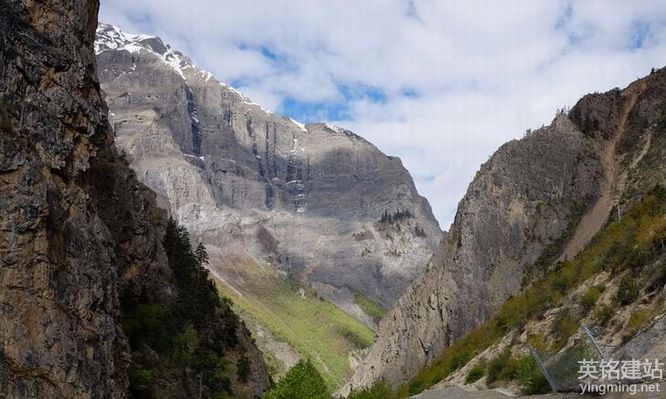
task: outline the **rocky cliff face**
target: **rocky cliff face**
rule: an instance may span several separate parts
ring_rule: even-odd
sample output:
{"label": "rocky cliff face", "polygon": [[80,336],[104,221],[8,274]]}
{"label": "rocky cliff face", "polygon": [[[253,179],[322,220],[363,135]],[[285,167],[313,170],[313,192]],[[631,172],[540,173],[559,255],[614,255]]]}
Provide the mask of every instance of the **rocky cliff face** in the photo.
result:
{"label": "rocky cliff face", "polygon": [[[326,124],[305,125],[269,112],[196,66],[185,56],[155,37],[127,34],[110,25],[101,25],[97,33],[96,49],[102,87],[106,95],[118,144],[127,154],[140,179],[161,196],[165,206],[196,236],[202,238],[212,250],[275,266],[372,326],[373,322],[354,301],[354,293],[359,292],[386,306],[392,305],[406,287],[420,272],[440,240],[441,232],[426,200],[418,195],[411,178],[398,158],[386,156],[364,139],[347,130]],[[213,259],[213,271],[223,280],[242,291],[240,278]],[[384,214],[403,216],[388,221]]]}
{"label": "rocky cliff face", "polygon": [[[175,294],[167,259],[161,243],[167,215],[156,207],[154,194],[137,181],[134,174],[116,152],[96,76],[93,44],[97,22],[98,1],[89,0],[40,2],[5,0],[0,2],[0,118],[0,313],[0,396],[17,398],[68,397],[126,397],[131,348],[121,326],[123,319],[120,309],[128,298],[140,297],[150,302],[168,304]],[[248,354],[251,372],[248,383],[257,394],[269,385],[265,367],[246,330],[241,324],[237,329],[240,344],[237,350]]]}
{"label": "rocky cliff face", "polygon": [[537,130],[521,140],[506,143],[482,166],[461,202],[451,231],[429,263],[423,276],[414,282],[380,324],[377,340],[349,383],[341,392],[346,393],[351,388],[365,387],[380,379],[396,385],[406,380],[438,356],[449,344],[489,318],[505,300],[558,259],[570,259],[588,244],[596,232],[605,224],[616,201],[622,204],[650,189],[663,178],[663,146],[654,140],[663,140],[663,128],[658,128],[664,116],[664,84],[666,73],[662,70],[622,90],[586,96],[567,115],[560,113],[550,126]]}

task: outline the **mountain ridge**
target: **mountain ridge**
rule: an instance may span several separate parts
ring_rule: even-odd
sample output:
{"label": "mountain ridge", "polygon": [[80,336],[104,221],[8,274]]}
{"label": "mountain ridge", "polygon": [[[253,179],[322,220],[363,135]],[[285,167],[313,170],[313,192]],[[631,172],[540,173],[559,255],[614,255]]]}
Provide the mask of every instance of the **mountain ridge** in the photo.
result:
{"label": "mountain ridge", "polygon": [[[159,38],[125,33],[109,24],[98,28],[97,55],[101,84],[109,106],[117,141],[141,180],[160,195],[160,203],[214,254],[227,255],[250,267],[242,270],[212,256],[210,270],[228,287],[230,296],[241,294],[250,276],[268,265],[316,296],[330,301],[371,328],[376,328],[376,322],[357,301],[361,295],[384,307],[390,306],[409,282],[416,277],[443,235],[426,199],[419,195],[412,179],[399,158],[386,155],[362,137],[346,129],[326,123],[302,124],[289,118],[271,113],[192,63],[190,59],[166,45]],[[258,301],[249,309],[266,308],[259,303],[270,299],[255,297]]]}
{"label": "mountain ridge", "polygon": [[444,350],[474,328],[488,320],[506,299],[521,291],[522,287],[541,275],[559,260],[571,259],[591,242],[593,236],[606,224],[612,208],[630,203],[626,195],[633,192],[633,200],[649,192],[663,177],[663,166],[654,167],[662,147],[653,141],[664,114],[664,80],[666,72],[662,69],[630,85],[624,90],[615,89],[603,94],[591,94],[582,98],[568,114],[561,111],[550,125],[504,145],[481,167],[460,203],[452,229],[420,278],[414,282],[380,324],[377,340],[341,394],[369,386],[382,378],[395,387],[435,361]]}

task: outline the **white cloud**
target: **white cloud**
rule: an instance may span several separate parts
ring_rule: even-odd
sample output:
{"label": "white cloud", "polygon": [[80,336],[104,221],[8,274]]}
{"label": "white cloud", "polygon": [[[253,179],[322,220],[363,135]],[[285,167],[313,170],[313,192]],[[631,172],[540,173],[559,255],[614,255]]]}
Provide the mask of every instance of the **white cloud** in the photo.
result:
{"label": "white cloud", "polygon": [[[337,123],[346,125],[391,154],[399,155],[416,179],[419,190],[429,199],[443,227],[449,227],[456,205],[479,166],[502,142],[521,136],[526,129],[549,123],[557,107],[572,105],[582,94],[624,85],[666,62],[666,9],[661,1],[635,0],[540,1],[500,2],[493,0],[272,0],[205,0],[196,2],[181,0],[112,0],[102,4],[101,20],[120,25],[128,30],[159,35],[191,56],[195,62],[225,81],[241,81],[246,95],[276,111],[285,96],[307,102],[344,101],[339,85],[376,87],[387,96],[378,104],[367,98],[348,99],[351,119]],[[639,28],[648,30],[642,33],[642,48],[632,48]],[[261,54],[262,47],[279,57],[275,60]]]}

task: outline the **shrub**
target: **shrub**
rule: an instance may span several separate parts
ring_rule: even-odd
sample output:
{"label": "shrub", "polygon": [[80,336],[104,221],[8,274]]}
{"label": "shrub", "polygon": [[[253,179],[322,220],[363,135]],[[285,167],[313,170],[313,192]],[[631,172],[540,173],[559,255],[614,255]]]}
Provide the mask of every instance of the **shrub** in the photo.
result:
{"label": "shrub", "polygon": [[593,315],[593,319],[594,319],[596,323],[604,327],[612,317],[614,313],[614,308],[610,305],[604,305],[596,310]]}
{"label": "shrub", "polygon": [[616,295],[616,301],[621,305],[625,306],[633,302],[638,298],[639,292],[634,280],[630,273],[627,273],[622,279],[618,288],[618,291]]}
{"label": "shrub", "polygon": [[515,365],[512,359],[511,354],[511,350],[507,347],[499,356],[491,360],[488,365],[487,370],[487,379],[488,383],[500,380],[505,380],[512,376],[515,370],[514,367]]}
{"label": "shrub", "polygon": [[582,307],[585,314],[589,313],[593,309],[601,295],[601,291],[598,287],[594,286],[590,287],[582,297],[580,303]]}
{"label": "shrub", "polygon": [[633,337],[642,329],[648,325],[651,319],[652,313],[646,309],[642,309],[635,312],[633,312],[628,321],[625,329],[626,333],[623,339],[626,341]]}
{"label": "shrub", "polygon": [[265,399],[330,399],[330,394],[323,378],[309,360],[307,362],[299,361],[276,385],[273,389],[266,394]]}
{"label": "shrub", "polygon": [[466,384],[471,384],[477,381],[482,378],[485,374],[486,370],[486,366],[485,362],[482,361],[477,364],[471,368],[471,369],[467,375],[465,381]]}
{"label": "shrub", "polygon": [[543,394],[551,392],[551,388],[548,382],[532,356],[529,355],[518,358],[515,363],[516,377],[522,389],[522,393],[526,395],[537,394]]}
{"label": "shrub", "polygon": [[552,332],[554,337],[554,350],[559,350],[566,344],[568,340],[579,328],[578,322],[570,313],[569,309],[565,308],[560,311],[554,323]]}
{"label": "shrub", "polygon": [[347,399],[388,399],[394,397],[392,392],[389,386],[385,383],[386,382],[382,380],[375,383],[372,387],[359,391],[355,392],[351,392]]}
{"label": "shrub", "polygon": [[541,352],[543,353],[547,351],[548,344],[547,343],[547,339],[542,335],[535,334],[528,337],[528,342],[536,351]]}

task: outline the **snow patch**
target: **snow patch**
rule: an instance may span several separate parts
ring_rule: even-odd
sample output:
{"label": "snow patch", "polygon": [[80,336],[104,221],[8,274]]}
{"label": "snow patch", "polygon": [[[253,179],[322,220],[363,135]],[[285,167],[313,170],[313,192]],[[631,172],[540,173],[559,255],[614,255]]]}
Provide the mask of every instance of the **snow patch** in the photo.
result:
{"label": "snow patch", "polygon": [[288,118],[288,120],[298,127],[301,130],[305,132],[308,132],[305,125],[302,123],[291,118]]}
{"label": "snow patch", "polygon": [[343,129],[335,125],[328,123],[324,123],[325,127],[339,134],[344,134],[345,132]]}
{"label": "snow patch", "polygon": [[[168,50],[164,55],[160,57],[163,61],[175,71],[185,80],[185,76],[183,72],[182,64],[183,64],[181,57],[176,54],[172,50]],[[156,52],[155,54],[159,56]]]}
{"label": "snow patch", "polygon": [[[115,26],[106,24],[99,24],[97,29],[96,38],[94,46],[96,55],[106,51],[113,50],[120,51],[125,50],[131,53],[139,53],[143,51],[151,53],[176,72],[180,76],[185,79],[183,70],[187,63],[180,54],[175,51],[169,46],[164,46],[168,49],[164,54],[160,54],[148,46],[142,43],[144,40],[151,39],[161,40],[155,36],[127,33]],[[134,64],[132,70],[136,70],[136,64]]]}
{"label": "snow patch", "polygon": [[[94,47],[96,55],[111,50],[116,50],[120,51],[125,50],[131,53],[139,53],[143,51],[151,53],[172,69],[182,78],[187,81],[184,71],[188,70],[188,76],[202,78],[206,83],[215,77],[209,72],[197,67],[191,60],[180,53],[172,49],[170,45],[165,44],[166,51],[161,55],[142,41],[149,39],[156,39],[162,41],[158,37],[149,35],[128,33],[113,25],[100,23],[97,28],[96,39]],[[243,103],[250,106],[256,107],[268,115],[273,115],[273,112],[258,104],[252,101],[227,83],[219,82],[222,87],[238,95]],[[291,121],[303,131],[307,131],[304,125],[292,119]],[[133,64],[132,70],[136,70],[136,64]]]}
{"label": "snow patch", "polygon": [[105,24],[98,24],[96,40],[94,45],[95,53],[98,54],[104,51],[109,50],[117,49],[128,44],[139,42],[143,40],[150,39],[156,37],[147,35],[126,33],[116,26]]}
{"label": "snow patch", "polygon": [[230,91],[239,97],[242,103],[248,105],[253,106],[258,108],[268,115],[273,115],[273,112],[258,104],[251,100],[239,91],[230,85],[224,82],[219,82],[220,86],[225,89]]}
{"label": "snow patch", "polygon": [[254,102],[243,96],[243,101],[242,101],[244,104],[252,106],[257,107],[262,111],[268,115],[272,115],[274,113],[273,112]]}

